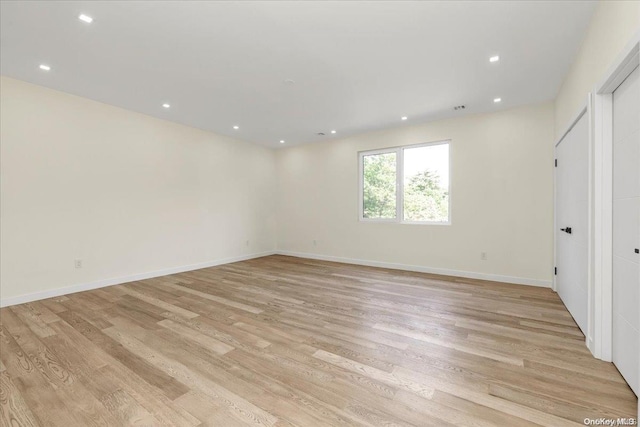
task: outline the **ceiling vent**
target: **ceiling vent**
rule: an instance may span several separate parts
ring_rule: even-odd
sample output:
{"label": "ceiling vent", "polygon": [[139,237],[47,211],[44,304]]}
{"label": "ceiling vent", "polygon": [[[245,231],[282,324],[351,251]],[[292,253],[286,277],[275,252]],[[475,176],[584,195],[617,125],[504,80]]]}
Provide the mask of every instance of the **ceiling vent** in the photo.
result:
{"label": "ceiling vent", "polygon": [[455,105],[454,110],[458,111],[459,110],[464,110],[466,108],[465,105],[458,105],[460,106],[456,106]]}

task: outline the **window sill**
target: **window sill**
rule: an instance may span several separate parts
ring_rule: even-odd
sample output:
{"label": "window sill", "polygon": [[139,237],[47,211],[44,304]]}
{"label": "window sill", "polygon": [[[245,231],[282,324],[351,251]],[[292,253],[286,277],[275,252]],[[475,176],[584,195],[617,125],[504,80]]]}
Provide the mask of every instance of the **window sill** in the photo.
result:
{"label": "window sill", "polygon": [[367,223],[394,224],[403,225],[452,225],[451,221],[442,222],[432,221],[400,221],[393,219],[370,219],[360,218],[358,222]]}

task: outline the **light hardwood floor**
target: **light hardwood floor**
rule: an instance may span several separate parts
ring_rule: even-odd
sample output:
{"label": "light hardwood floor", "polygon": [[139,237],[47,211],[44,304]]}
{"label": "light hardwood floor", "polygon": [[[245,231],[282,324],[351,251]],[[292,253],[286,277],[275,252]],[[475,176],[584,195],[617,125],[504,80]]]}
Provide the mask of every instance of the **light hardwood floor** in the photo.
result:
{"label": "light hardwood floor", "polygon": [[584,418],[634,417],[638,402],[613,365],[594,359],[584,345],[584,338],[556,294],[549,289],[495,283],[276,256],[264,258],[116,286],[0,309],[0,364],[2,425],[89,426],[93,425],[214,426],[258,425],[263,426],[386,425],[545,426],[583,425]]}

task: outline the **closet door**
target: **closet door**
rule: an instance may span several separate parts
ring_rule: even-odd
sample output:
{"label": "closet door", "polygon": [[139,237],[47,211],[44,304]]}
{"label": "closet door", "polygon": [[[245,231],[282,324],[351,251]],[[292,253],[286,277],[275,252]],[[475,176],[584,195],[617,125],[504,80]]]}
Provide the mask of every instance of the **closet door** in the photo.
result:
{"label": "closet door", "polygon": [[639,78],[640,72],[637,67],[613,93],[613,354],[613,362],[637,396],[639,389],[639,340],[640,270],[639,266],[640,230],[640,85]]}
{"label": "closet door", "polygon": [[556,147],[556,191],[555,198],[556,228],[556,265],[557,271],[556,282],[558,294],[578,325],[586,336],[587,329],[588,287],[588,168],[589,131],[587,114],[583,114]]}

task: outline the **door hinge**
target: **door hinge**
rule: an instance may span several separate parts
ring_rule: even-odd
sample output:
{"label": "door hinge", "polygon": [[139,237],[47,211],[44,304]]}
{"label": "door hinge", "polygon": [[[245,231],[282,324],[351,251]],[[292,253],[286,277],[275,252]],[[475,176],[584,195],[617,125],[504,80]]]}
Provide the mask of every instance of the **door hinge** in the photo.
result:
{"label": "door hinge", "polygon": [[555,166],[556,168],[558,166],[558,162],[556,158],[554,162]]}
{"label": "door hinge", "polygon": [[557,275],[557,267],[554,267],[554,275]]}

